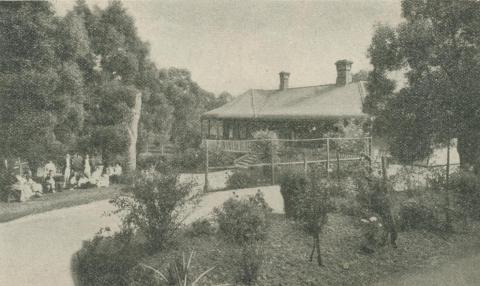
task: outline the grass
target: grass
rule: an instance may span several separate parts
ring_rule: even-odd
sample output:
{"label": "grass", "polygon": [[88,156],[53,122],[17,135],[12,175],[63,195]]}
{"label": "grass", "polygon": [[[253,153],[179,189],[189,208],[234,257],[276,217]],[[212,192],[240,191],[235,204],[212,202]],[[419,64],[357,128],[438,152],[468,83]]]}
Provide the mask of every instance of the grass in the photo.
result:
{"label": "grass", "polygon": [[65,190],[61,192],[44,194],[42,197],[36,198],[32,198],[31,200],[24,202],[12,202],[8,203],[4,202],[0,202],[0,223],[17,219],[24,216],[41,213],[52,210],[86,204],[91,202],[113,198],[113,197],[121,192],[122,186],[120,185],[114,185],[104,188],[77,189],[75,190]]}
{"label": "grass", "polygon": [[[471,232],[452,234],[443,238],[432,233],[420,231],[401,232],[399,237],[397,250],[386,246],[373,254],[367,255],[360,252],[361,234],[354,221],[349,217],[334,213],[330,218],[324,234],[321,238],[321,245],[325,267],[319,267],[315,262],[309,262],[308,257],[311,247],[311,239],[289,221],[285,220],[283,215],[272,215],[273,222],[266,245],[266,258],[262,268],[258,285],[371,285],[382,278],[392,275],[398,275],[406,271],[415,270],[445,262],[452,256],[479,248],[474,242],[480,231],[479,227],[474,227]],[[211,267],[217,267],[209,273],[201,285],[212,285],[224,283],[233,283],[236,274],[234,265],[235,257],[232,245],[226,243],[220,238],[215,235],[199,237],[180,236],[175,247],[165,252],[152,255],[144,259],[143,263],[164,271],[169,261],[194,249],[197,253],[193,262],[192,270],[194,274],[199,274]]]}

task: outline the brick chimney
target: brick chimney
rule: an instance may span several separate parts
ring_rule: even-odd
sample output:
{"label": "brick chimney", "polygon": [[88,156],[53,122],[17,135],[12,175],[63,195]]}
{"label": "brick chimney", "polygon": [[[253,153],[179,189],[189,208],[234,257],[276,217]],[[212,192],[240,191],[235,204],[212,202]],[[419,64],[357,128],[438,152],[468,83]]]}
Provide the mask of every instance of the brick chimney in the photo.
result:
{"label": "brick chimney", "polygon": [[337,71],[336,85],[342,86],[348,84],[352,82],[351,67],[353,63],[353,62],[349,60],[344,59],[336,62],[335,63]]}
{"label": "brick chimney", "polygon": [[279,73],[280,81],[279,90],[284,90],[288,89],[289,85],[289,79],[290,73],[282,71],[282,72]]}

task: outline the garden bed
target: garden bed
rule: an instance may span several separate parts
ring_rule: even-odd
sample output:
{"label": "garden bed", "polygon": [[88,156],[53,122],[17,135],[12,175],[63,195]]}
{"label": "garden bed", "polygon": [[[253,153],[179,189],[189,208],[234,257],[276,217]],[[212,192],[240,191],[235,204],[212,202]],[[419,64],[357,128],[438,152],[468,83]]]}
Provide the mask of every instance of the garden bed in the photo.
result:
{"label": "garden bed", "polygon": [[[381,248],[373,254],[365,254],[360,251],[361,234],[354,221],[349,217],[335,213],[331,215],[329,221],[321,238],[321,245],[325,267],[319,267],[316,262],[308,262],[308,256],[311,250],[311,238],[280,214],[272,214],[272,223],[265,246],[265,260],[260,273],[257,285],[371,285],[385,277],[393,275],[399,275],[407,271],[430,267],[448,261],[449,257],[456,256],[478,249],[478,243],[473,242],[480,232],[478,226],[474,226],[471,232],[453,234],[443,238],[430,232],[418,231],[402,232],[399,237],[397,250],[390,247]],[[232,249],[236,247],[214,234],[194,237],[183,233],[178,238],[175,245],[168,250],[144,257],[140,262],[160,270],[166,274],[167,265],[176,257],[181,257],[183,252],[186,256],[193,250],[197,253],[192,262],[191,274],[198,275],[210,267],[216,267],[202,281],[199,285],[214,285],[226,283],[232,286],[237,271],[234,262],[236,258]]]}
{"label": "garden bed", "polygon": [[44,194],[42,197],[34,198],[25,202],[12,202],[8,203],[4,202],[0,202],[0,223],[10,221],[24,216],[41,213],[57,209],[75,206],[90,203],[95,201],[104,200],[112,198],[121,192],[122,185],[114,185],[104,188],[77,189],[73,190],[65,190],[61,192]]}
{"label": "garden bed", "polygon": [[[364,254],[360,251],[361,233],[349,217],[336,214],[331,215],[324,234],[321,238],[321,247],[324,257],[324,267],[320,267],[314,262],[308,262],[308,256],[311,250],[311,238],[298,229],[282,215],[273,214],[273,221],[266,244],[266,259],[259,278],[258,285],[371,285],[380,279],[396,273],[402,273],[408,270],[418,269],[447,261],[450,256],[457,255],[461,252],[470,251],[478,234],[477,227],[472,233],[464,234],[454,234],[444,239],[432,233],[415,231],[400,233],[397,249],[386,247],[379,249],[376,253],[369,255]],[[168,261],[175,257],[194,249],[197,253],[194,260],[193,272],[198,274],[211,267],[217,267],[208,274],[202,285],[212,285],[224,283],[231,283],[235,275],[235,269],[232,264],[233,258],[229,249],[233,246],[214,236],[193,238],[186,236],[179,240],[177,247],[167,253],[155,254],[145,259],[144,263],[155,267],[164,270]]]}

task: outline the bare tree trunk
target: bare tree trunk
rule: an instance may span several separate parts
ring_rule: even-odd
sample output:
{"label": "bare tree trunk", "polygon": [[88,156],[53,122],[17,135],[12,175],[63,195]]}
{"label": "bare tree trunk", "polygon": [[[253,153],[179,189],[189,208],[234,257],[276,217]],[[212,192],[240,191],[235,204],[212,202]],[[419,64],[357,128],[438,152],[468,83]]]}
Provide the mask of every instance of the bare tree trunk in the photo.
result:
{"label": "bare tree trunk", "polygon": [[317,261],[319,266],[323,266],[322,258],[321,256],[320,243],[320,239],[319,234],[317,234],[315,239],[315,243],[317,250]]}
{"label": "bare tree trunk", "polygon": [[135,101],[133,109],[132,116],[129,126],[127,127],[129,139],[128,156],[128,172],[132,172],[136,170],[136,161],[137,149],[138,127],[141,113],[141,109],[142,101],[140,91],[135,96]]}
{"label": "bare tree trunk", "polygon": [[310,256],[310,262],[313,261],[313,256],[315,252],[316,246],[315,239],[316,241],[315,237],[313,237],[313,241],[312,245],[313,243],[312,250]]}

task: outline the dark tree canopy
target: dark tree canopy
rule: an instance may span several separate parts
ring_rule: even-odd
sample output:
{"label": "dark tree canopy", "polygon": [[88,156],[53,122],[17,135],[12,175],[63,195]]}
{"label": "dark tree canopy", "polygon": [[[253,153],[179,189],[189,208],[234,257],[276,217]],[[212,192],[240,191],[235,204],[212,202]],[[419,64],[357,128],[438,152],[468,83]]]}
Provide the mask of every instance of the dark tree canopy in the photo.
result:
{"label": "dark tree canopy", "polygon": [[[99,155],[108,163],[114,161],[125,162],[126,158],[147,146],[174,142],[181,148],[197,148],[200,143],[200,114],[224,104],[232,98],[230,94],[224,93],[217,97],[201,88],[192,79],[188,70],[172,68],[159,70],[149,58],[149,44],[139,39],[134,20],[119,1],[112,1],[104,10],[97,7],[91,10],[84,0],[78,0],[72,9],[63,17],[56,16],[49,2],[1,2],[0,7],[0,92],[0,150],[4,157],[25,159],[34,165],[50,159],[60,163],[67,152],[84,153]],[[132,125],[136,116],[135,108],[140,108],[137,127]],[[137,99],[139,95],[141,99],[139,106]]]}
{"label": "dark tree canopy", "polygon": [[[376,27],[368,53],[374,69],[369,75],[367,87],[369,94],[365,101],[364,110],[375,117],[374,132],[386,139],[389,144],[391,153],[403,162],[409,162],[427,157],[437,145],[445,145],[453,138],[457,138],[460,157],[463,166],[478,164],[480,157],[480,145],[476,143],[480,137],[479,111],[480,107],[480,29],[480,2],[469,0],[447,0],[443,1],[423,0],[402,0],[402,14],[406,21],[395,27],[380,25]],[[403,71],[407,82],[405,86],[397,90],[395,81],[391,80],[388,75],[393,71]]]}

